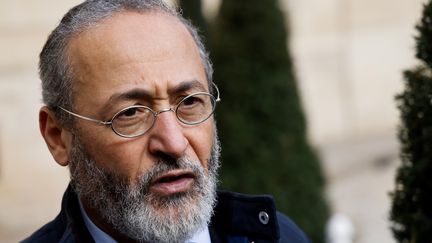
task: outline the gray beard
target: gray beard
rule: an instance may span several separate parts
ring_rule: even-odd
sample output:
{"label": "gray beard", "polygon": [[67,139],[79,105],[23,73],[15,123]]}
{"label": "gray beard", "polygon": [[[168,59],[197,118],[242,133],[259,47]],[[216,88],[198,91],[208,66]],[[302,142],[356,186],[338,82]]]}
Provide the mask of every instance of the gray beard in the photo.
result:
{"label": "gray beard", "polygon": [[[157,161],[151,169],[140,177],[136,185],[131,185],[128,179],[115,173],[96,166],[95,162],[86,151],[76,135],[74,135],[73,146],[71,153],[70,169],[72,185],[80,198],[85,199],[104,221],[122,235],[139,242],[181,243],[191,238],[193,234],[206,227],[210,221],[216,201],[217,173],[219,166],[220,145],[216,135],[212,148],[211,157],[208,163],[208,175],[199,161],[192,161],[185,157],[176,160],[168,159]],[[150,191],[149,186],[153,179],[171,170],[178,169],[191,169],[196,177],[193,186],[189,191],[171,196],[163,197]]]}

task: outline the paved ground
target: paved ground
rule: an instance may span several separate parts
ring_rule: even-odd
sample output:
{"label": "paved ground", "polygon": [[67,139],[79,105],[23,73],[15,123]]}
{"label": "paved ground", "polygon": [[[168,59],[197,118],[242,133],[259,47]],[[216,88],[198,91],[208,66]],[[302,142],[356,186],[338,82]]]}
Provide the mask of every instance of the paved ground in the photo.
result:
{"label": "paved ground", "polygon": [[356,234],[354,243],[387,243],[394,242],[390,233],[388,217],[391,203],[389,193],[394,188],[394,178],[396,169],[399,163],[398,156],[398,145],[394,136],[380,136],[382,137],[367,138],[329,145],[321,149],[322,155],[328,175],[328,195],[333,207],[334,212],[343,214],[349,217],[354,225]]}

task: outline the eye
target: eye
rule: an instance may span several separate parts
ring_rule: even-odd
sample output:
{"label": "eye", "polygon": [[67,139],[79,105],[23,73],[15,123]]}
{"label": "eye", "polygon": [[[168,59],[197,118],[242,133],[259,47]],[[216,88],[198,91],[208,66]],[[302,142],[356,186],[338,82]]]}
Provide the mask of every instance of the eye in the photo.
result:
{"label": "eye", "polygon": [[177,116],[183,123],[190,124],[197,124],[205,120],[213,113],[215,101],[211,95],[207,93],[201,92],[202,93],[197,93],[190,96],[182,100],[182,101],[177,108],[176,112]]}
{"label": "eye", "polygon": [[113,119],[112,124],[113,130],[120,134],[128,136],[132,136],[137,134],[141,134],[148,130],[152,125],[154,121],[154,117],[153,113],[151,109],[145,106],[141,106],[137,105],[137,106],[128,107],[118,113]]}
{"label": "eye", "polygon": [[123,121],[127,121],[129,122],[137,120],[142,120],[148,118],[148,116],[152,114],[148,108],[143,106],[137,106],[135,107],[130,107],[118,113],[115,118],[117,122]]}
{"label": "eye", "polygon": [[196,105],[202,102],[203,101],[199,98],[195,96],[190,96],[192,97],[189,97],[183,100],[182,105],[187,106],[191,106]]}
{"label": "eye", "polygon": [[121,116],[130,117],[136,115],[137,111],[138,113],[138,108],[134,107],[132,108],[130,108],[125,110],[118,115]]}
{"label": "eye", "polygon": [[200,113],[205,112],[210,109],[211,111],[212,104],[210,95],[198,93],[200,94],[195,94],[184,99],[179,105],[177,109],[177,114],[181,116],[196,114]]}

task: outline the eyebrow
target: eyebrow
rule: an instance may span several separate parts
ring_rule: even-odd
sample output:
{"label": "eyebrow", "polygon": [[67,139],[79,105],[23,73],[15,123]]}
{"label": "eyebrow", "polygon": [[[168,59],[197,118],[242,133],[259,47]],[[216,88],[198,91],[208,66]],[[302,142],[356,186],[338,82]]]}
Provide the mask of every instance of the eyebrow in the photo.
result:
{"label": "eyebrow", "polygon": [[135,88],[124,92],[120,92],[112,94],[106,102],[104,107],[102,110],[102,114],[107,114],[117,102],[127,100],[131,100],[144,99],[149,100],[153,97],[150,91],[140,88]]}
{"label": "eyebrow", "polygon": [[[139,88],[135,88],[125,92],[119,93],[115,93],[111,95],[107,102],[111,103],[122,100],[143,99],[151,99],[153,96],[151,92],[145,89]],[[184,92],[192,90],[202,91],[206,92],[207,91],[204,85],[200,82],[196,80],[192,80],[190,81],[185,81],[168,90],[168,94],[184,93]]]}
{"label": "eyebrow", "polygon": [[170,90],[169,91],[168,90],[169,94],[182,93],[193,90],[207,92],[207,90],[204,85],[200,82],[196,80],[193,80],[189,81],[185,81],[180,83]]}
{"label": "eyebrow", "polygon": [[[151,100],[153,97],[153,93],[148,90],[141,88],[135,88],[124,92],[114,93],[110,97],[106,103],[105,109],[102,110],[104,114],[116,103],[120,101],[127,100]],[[178,94],[193,90],[207,92],[207,90],[203,84],[197,80],[191,80],[189,81],[184,81],[179,84],[168,90],[168,95]]]}
{"label": "eyebrow", "polygon": [[111,104],[121,100],[125,100],[142,99],[151,99],[152,97],[152,95],[150,91],[140,88],[135,88],[125,92],[117,93],[113,93],[115,94],[111,95],[107,102]]}

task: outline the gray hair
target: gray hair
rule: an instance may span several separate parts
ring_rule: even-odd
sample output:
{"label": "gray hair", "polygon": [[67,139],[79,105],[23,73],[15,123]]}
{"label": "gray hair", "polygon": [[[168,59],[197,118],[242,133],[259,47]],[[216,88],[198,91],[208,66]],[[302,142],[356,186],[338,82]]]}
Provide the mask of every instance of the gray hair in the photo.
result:
{"label": "gray hair", "polygon": [[71,125],[74,118],[60,111],[59,106],[72,110],[73,102],[72,82],[74,77],[67,51],[68,44],[72,37],[92,28],[105,19],[112,16],[117,13],[128,11],[141,13],[155,11],[166,13],[177,18],[180,22],[184,24],[196,43],[205,71],[210,90],[211,86],[213,70],[211,62],[202,40],[197,30],[189,21],[182,17],[178,11],[168,5],[162,0],[88,0],[69,10],[49,36],[40,54],[39,72],[42,83],[42,90],[43,102],[53,110],[57,118],[62,125]]}

